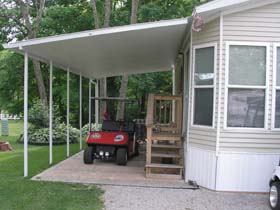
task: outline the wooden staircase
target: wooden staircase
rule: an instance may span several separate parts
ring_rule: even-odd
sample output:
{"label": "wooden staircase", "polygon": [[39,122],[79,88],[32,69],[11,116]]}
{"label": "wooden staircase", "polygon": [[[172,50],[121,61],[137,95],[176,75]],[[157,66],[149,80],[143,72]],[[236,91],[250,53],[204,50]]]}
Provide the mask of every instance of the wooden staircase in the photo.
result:
{"label": "wooden staircase", "polygon": [[182,179],[183,169],[183,158],[182,137],[181,133],[182,123],[182,100],[181,96],[156,96],[150,93],[148,103],[146,123],[147,128],[146,171],[146,177],[151,178]]}

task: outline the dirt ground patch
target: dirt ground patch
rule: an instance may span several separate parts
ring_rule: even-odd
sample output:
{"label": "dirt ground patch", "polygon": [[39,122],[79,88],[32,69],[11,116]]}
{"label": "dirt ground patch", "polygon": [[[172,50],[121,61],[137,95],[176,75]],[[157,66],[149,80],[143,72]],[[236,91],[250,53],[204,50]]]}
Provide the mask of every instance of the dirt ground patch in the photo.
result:
{"label": "dirt ground patch", "polygon": [[119,210],[117,209],[126,210],[270,210],[268,203],[268,195],[264,194],[231,193],[212,192],[204,189],[195,190],[183,189],[149,188],[130,187],[110,186],[103,186],[104,192],[105,190],[104,198],[106,210]]}

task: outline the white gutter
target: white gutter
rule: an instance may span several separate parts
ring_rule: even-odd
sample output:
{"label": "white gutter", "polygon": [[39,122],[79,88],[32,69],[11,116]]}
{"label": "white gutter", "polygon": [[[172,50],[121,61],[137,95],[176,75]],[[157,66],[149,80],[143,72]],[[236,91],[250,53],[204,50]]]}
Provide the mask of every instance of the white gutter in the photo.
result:
{"label": "white gutter", "polygon": [[195,8],[197,13],[202,13],[207,12],[213,10],[222,9],[228,7],[229,7],[243,3],[248,2],[250,2],[250,0],[215,0],[217,1],[212,1],[208,3],[202,5]]}

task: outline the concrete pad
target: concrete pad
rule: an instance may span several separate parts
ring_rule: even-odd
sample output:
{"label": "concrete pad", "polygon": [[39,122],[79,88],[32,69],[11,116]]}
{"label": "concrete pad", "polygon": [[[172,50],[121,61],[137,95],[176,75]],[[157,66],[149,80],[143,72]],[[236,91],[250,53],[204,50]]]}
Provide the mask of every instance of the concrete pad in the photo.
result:
{"label": "concrete pad", "polygon": [[33,177],[32,180],[45,181],[65,182],[76,183],[91,184],[106,185],[127,186],[140,187],[171,188],[194,189],[196,188],[187,184],[182,180],[175,180],[155,179],[145,178],[145,173],[144,169],[145,163],[145,154],[141,153],[138,157],[135,157],[128,161],[127,166],[118,166],[115,162],[107,161],[95,160],[94,164],[90,165],[83,164],[83,151],[67,159],[52,167]]}

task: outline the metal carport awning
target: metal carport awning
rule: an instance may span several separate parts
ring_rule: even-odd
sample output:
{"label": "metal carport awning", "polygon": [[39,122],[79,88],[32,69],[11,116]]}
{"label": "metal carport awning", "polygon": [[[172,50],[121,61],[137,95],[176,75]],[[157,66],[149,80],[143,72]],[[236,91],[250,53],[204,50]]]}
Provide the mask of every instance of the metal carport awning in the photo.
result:
{"label": "metal carport awning", "polygon": [[179,19],[138,24],[94,30],[68,34],[35,39],[6,44],[3,47],[21,53],[27,52],[29,57],[35,58],[47,63],[52,61],[53,65],[65,69],[69,68],[70,71],[88,78],[97,78],[122,75],[125,74],[134,74],[152,72],[156,72],[170,70],[176,59],[189,23],[188,18]]}
{"label": "metal carport awning", "polygon": [[[80,120],[80,149],[82,149],[82,76],[86,77],[90,79],[89,86],[89,124],[91,124],[91,86],[93,78],[97,79],[102,77],[117,76],[125,74],[134,74],[164,71],[170,70],[175,63],[189,25],[189,18],[171,20],[117,27],[88,31],[48,37],[29,40],[6,44],[3,47],[24,55],[24,177],[28,176],[28,58],[31,57],[37,59],[50,65],[50,76],[49,85],[50,89],[49,102],[49,164],[53,163],[52,137],[53,133],[53,93],[52,95],[53,66],[67,70],[67,158],[70,154],[69,141],[70,124],[69,119],[69,114],[70,106],[69,102],[70,94],[70,71],[75,74],[80,75],[80,106],[79,110]],[[95,95],[98,96],[98,86],[96,82]],[[98,113],[98,104],[96,101],[95,112]],[[95,122],[98,122],[97,113]]]}

